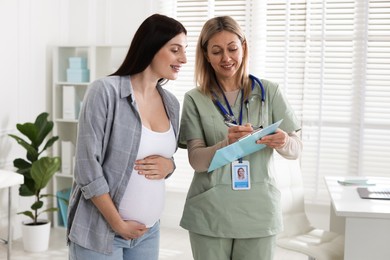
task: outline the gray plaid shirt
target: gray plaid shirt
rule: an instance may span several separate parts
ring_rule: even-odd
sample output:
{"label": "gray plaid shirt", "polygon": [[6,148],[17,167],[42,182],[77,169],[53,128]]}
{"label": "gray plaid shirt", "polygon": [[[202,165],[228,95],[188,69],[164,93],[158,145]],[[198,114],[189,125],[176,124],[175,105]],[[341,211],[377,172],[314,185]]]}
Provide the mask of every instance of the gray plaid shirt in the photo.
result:
{"label": "gray plaid shirt", "polygon": [[[68,239],[81,246],[101,253],[108,254],[112,252],[112,245],[115,234],[98,210],[93,204],[90,199],[108,192],[117,208],[122,198],[129,180],[139,148],[142,125],[136,103],[133,97],[133,91],[129,76],[110,76],[95,81],[89,87],[84,99],[79,119],[76,152],[76,160],[74,172],[75,177],[68,212]],[[157,88],[163,100],[167,114],[173,127],[177,139],[178,134],[180,105],[176,97],[158,84]]]}

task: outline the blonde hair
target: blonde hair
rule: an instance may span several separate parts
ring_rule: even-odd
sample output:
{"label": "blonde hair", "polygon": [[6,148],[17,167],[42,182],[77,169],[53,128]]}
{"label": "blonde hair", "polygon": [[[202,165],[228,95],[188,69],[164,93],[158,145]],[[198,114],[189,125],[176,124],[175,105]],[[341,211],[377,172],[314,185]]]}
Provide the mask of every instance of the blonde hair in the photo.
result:
{"label": "blonde hair", "polygon": [[248,48],[244,34],[238,23],[232,18],[228,16],[222,16],[209,19],[204,25],[199,37],[196,49],[195,72],[195,81],[201,92],[212,97],[211,91],[217,92],[221,91],[216,87],[215,76],[215,72],[207,58],[207,48],[209,40],[217,33],[224,31],[230,32],[237,35],[243,46],[245,46],[243,56],[242,64],[237,72],[238,82],[244,90],[244,97],[246,98],[250,92],[249,76],[248,69],[249,64],[248,53]]}

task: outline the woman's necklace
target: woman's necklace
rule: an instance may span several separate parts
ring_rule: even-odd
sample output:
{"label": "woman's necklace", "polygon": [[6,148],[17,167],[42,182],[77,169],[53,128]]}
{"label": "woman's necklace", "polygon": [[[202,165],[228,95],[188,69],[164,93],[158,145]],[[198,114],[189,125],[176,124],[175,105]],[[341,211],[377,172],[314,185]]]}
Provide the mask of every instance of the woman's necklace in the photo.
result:
{"label": "woman's necklace", "polygon": [[241,89],[237,89],[237,90],[226,92],[224,92],[225,95],[228,101],[229,105],[234,106],[235,103],[238,97],[240,90]]}

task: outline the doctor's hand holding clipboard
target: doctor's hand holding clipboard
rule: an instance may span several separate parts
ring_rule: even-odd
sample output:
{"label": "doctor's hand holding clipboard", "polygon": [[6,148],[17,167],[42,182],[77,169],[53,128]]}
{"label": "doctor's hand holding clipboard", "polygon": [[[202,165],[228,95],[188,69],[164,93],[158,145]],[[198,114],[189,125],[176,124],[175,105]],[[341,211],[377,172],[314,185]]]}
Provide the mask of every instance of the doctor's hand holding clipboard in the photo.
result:
{"label": "doctor's hand holding clipboard", "polygon": [[[288,138],[287,133],[282,130],[278,128],[272,135],[267,135],[256,141],[257,144],[263,144],[271,148],[277,149],[283,147],[285,144]],[[260,129],[254,129],[250,123],[248,123],[244,125],[236,125],[232,124],[228,125],[230,126],[228,130],[228,136],[229,144],[231,144],[251,133],[257,130],[262,130]]]}
{"label": "doctor's hand holding clipboard", "polygon": [[[260,128],[254,131],[247,131],[247,129],[252,129],[251,125],[247,126],[230,126],[229,130],[228,137],[232,136],[233,143],[227,146],[217,150],[212,160],[208,169],[208,173],[212,171],[236,160],[240,160],[245,156],[260,150],[267,146],[267,144],[278,146],[284,146],[287,142],[279,139],[283,139],[284,133],[282,130],[278,129],[279,126],[283,120],[279,120],[279,121],[263,129]],[[232,129],[233,127],[233,131],[230,131]],[[262,140],[268,138],[264,141]]]}

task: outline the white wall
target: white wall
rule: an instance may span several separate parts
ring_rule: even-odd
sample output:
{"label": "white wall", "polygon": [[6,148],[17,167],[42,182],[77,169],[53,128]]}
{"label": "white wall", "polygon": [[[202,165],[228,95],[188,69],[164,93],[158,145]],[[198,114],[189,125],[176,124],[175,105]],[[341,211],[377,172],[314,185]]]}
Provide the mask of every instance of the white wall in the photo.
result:
{"label": "white wall", "polygon": [[[0,97],[0,168],[13,169],[12,161],[15,157],[24,157],[24,152],[7,134],[16,132],[16,124],[20,122],[33,121],[39,113],[44,111],[51,112],[51,90],[52,58],[51,47],[55,45],[72,44],[100,44],[129,45],[133,34],[144,19],[154,12],[153,0],[8,0],[0,0],[0,74],[1,78]],[[6,190],[0,190],[0,238],[5,237],[7,232],[7,208],[8,194]],[[12,214],[25,209],[30,203],[24,198],[19,198],[17,188],[13,188],[13,205]],[[12,219],[14,230],[14,238],[18,238],[20,234],[20,223],[23,217],[17,216]]]}

